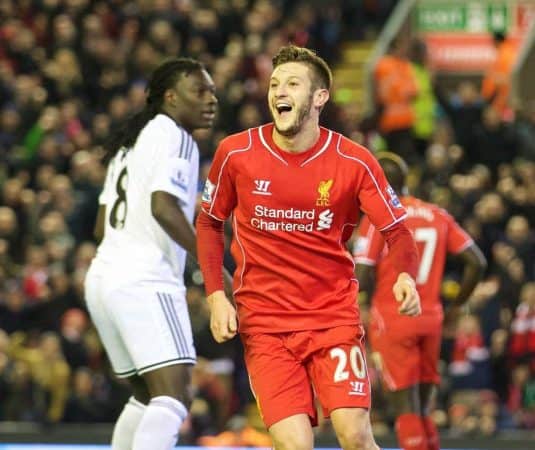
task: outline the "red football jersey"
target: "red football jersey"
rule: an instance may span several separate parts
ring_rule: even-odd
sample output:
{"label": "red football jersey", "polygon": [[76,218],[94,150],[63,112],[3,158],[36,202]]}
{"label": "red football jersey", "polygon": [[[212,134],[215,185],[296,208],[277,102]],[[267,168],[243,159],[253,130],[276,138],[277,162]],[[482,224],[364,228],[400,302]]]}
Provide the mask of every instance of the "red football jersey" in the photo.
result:
{"label": "red football jersey", "polygon": [[[440,300],[440,289],[447,253],[458,254],[472,244],[472,239],[456,222],[446,211],[436,206],[413,197],[402,197],[401,201],[407,212],[405,224],[412,233],[419,251],[419,266],[416,281],[422,305],[422,314],[442,314],[442,306]],[[367,217],[364,217],[359,226],[358,235],[354,250],[355,263],[377,266],[375,289],[372,300],[374,308],[378,309],[381,314],[394,314],[398,316],[399,303],[395,301],[392,291],[392,286],[396,280],[396,276],[391,259],[388,256],[388,249],[383,238]]]}
{"label": "red football jersey", "polygon": [[222,221],[232,215],[233,237],[231,252],[237,264],[234,280],[234,294],[237,305],[241,331],[247,333],[311,330],[357,323],[359,319],[356,303],[358,284],[354,276],[354,262],[345,245],[359,219],[359,209],[365,212],[378,229],[386,229],[404,218],[405,211],[386,179],[380,165],[367,149],[332,131],[321,127],[319,139],[313,147],[302,153],[294,154],[283,151],[272,140],[273,123],[226,137],[219,145],[203,192],[202,207],[207,214]]}

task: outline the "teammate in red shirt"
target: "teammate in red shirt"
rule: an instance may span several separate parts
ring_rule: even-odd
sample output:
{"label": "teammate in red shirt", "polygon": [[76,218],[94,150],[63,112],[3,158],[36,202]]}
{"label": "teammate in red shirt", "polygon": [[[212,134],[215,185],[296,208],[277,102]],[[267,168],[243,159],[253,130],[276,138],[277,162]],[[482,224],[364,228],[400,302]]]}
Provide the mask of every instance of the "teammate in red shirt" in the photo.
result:
{"label": "teammate in red shirt", "polygon": [[202,210],[197,221],[199,261],[203,272],[211,311],[211,328],[216,340],[221,342],[234,336],[237,328],[236,311],[223,292],[222,268],[223,250],[223,222],[232,216],[233,233],[232,252],[238,266],[234,275],[234,294],[247,367],[257,403],[277,449],[313,448],[312,426],[317,422],[314,396],[319,400],[325,416],[330,416],[343,449],[376,449],[369,420],[370,388],[364,354],[363,333],[356,303],[358,283],[354,276],[354,263],[344,244],[351,236],[361,208],[381,231],[399,261],[392,284],[396,297],[394,301],[402,314],[415,315],[421,311],[414,280],[417,264],[417,251],[410,233],[403,224],[405,212],[376,160],[367,150],[337,133],[319,126],[319,114],[329,97],[332,75],[327,64],[308,49],[290,46],[282,48],[273,60],[274,65],[267,100],[275,122],[224,138],[217,149],[202,198]]}
{"label": "teammate in red shirt", "polygon": [[[396,431],[400,446],[405,450],[439,450],[439,442],[437,430],[429,416],[435,387],[440,381],[437,366],[440,349],[443,312],[440,296],[440,288],[447,253],[459,255],[465,263],[461,286],[454,304],[461,305],[469,296],[483,274],[486,264],[484,256],[470,237],[445,210],[410,196],[402,196],[401,202],[407,211],[406,226],[411,230],[419,250],[419,264],[416,281],[421,301],[422,314],[417,317],[400,317],[396,310],[392,293],[388,287],[395,279],[395,256],[389,252],[382,235],[374,226],[368,217],[364,217],[359,226],[359,234],[355,248],[356,273],[363,291],[371,291],[373,271],[376,279],[372,302],[369,330],[370,341],[381,371],[384,383],[391,393],[392,403],[396,411]],[[377,156],[389,182],[397,192],[406,192],[405,181],[408,168],[399,156],[386,152]]]}

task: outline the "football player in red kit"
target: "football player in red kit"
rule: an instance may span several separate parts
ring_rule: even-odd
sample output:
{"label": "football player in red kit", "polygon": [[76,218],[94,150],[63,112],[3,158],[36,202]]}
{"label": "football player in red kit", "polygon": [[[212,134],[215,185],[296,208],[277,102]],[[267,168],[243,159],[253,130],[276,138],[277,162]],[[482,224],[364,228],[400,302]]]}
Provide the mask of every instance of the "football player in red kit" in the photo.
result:
{"label": "football player in red kit", "polygon": [[[373,294],[368,335],[380,368],[384,384],[389,391],[396,414],[396,431],[400,447],[405,450],[439,450],[439,437],[435,426],[429,416],[435,390],[440,381],[437,368],[440,350],[443,310],[439,294],[447,253],[459,255],[465,263],[461,286],[454,304],[461,305],[469,296],[482,275],[486,266],[485,258],[471,238],[445,210],[411,196],[403,194],[401,202],[407,212],[405,223],[413,235],[419,250],[419,261],[416,282],[421,301],[422,314],[417,317],[400,317],[394,305],[394,299],[389,284],[395,280],[396,256],[390,252],[381,233],[375,227],[368,217],[364,217],[359,226],[359,235],[355,247],[356,272],[362,291],[371,292],[373,273],[376,280]],[[377,156],[391,186],[399,193],[406,193],[405,180],[408,171],[405,163],[398,155],[385,152]]]}
{"label": "football player in red kit", "polygon": [[[219,145],[203,192],[202,209],[197,221],[199,262],[203,272],[211,313],[211,329],[216,340],[222,342],[236,335],[238,322],[252,389],[276,449],[313,449],[312,425],[317,424],[315,397],[319,400],[325,416],[330,416],[341,446],[345,449],[377,450],[369,421],[370,389],[363,344],[364,335],[356,303],[358,283],[354,276],[354,263],[345,245],[359,219],[359,210],[364,211],[381,232],[399,263],[394,269],[393,300],[401,314],[412,316],[420,313],[419,297],[415,288],[417,253],[411,234],[403,223],[406,213],[376,160],[369,151],[337,133],[319,126],[319,113],[329,98],[332,76],[328,65],[310,50],[294,46],[282,47],[273,60],[274,69],[269,84],[268,103],[274,122],[224,138]],[[222,272],[224,220],[232,219],[233,235],[231,250],[237,264],[234,276],[234,296],[238,311],[224,294]]]}

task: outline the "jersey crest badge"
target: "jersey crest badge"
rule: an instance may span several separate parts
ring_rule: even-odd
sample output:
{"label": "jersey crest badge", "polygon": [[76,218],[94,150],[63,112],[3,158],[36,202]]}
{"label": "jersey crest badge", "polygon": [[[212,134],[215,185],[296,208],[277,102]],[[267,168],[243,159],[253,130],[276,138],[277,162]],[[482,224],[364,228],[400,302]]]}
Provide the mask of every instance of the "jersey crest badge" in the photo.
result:
{"label": "jersey crest badge", "polygon": [[319,185],[317,190],[319,194],[319,196],[316,201],[317,206],[330,206],[330,190],[333,184],[333,179],[324,181],[320,181]]}
{"label": "jersey crest badge", "polygon": [[212,201],[212,196],[214,191],[216,187],[216,185],[212,183],[209,179],[206,179],[205,185],[203,191],[201,199],[204,202],[211,203]]}

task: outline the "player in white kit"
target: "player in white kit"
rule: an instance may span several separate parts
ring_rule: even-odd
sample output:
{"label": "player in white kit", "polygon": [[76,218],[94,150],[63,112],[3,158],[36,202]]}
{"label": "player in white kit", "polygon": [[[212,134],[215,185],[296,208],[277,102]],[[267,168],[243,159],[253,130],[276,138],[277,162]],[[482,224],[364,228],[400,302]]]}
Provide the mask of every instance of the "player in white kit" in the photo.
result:
{"label": "player in white kit", "polygon": [[147,102],[145,108],[116,131],[105,146],[109,163],[104,187],[99,200],[100,205],[94,234],[102,240],[86,277],[85,289],[88,308],[116,375],[130,380],[134,394],[125,406],[115,426],[112,439],[112,450],[169,450],[176,444],[179,428],[188,414],[190,373],[196,358],[186,300],[183,275],[187,251],[196,258],[195,234],[192,224],[196,200],[199,162],[198,147],[191,134],[196,129],[208,128],[213,125],[217,103],[214,83],[200,62],[187,58],[175,58],[162,63],[154,72],[147,87]]}

